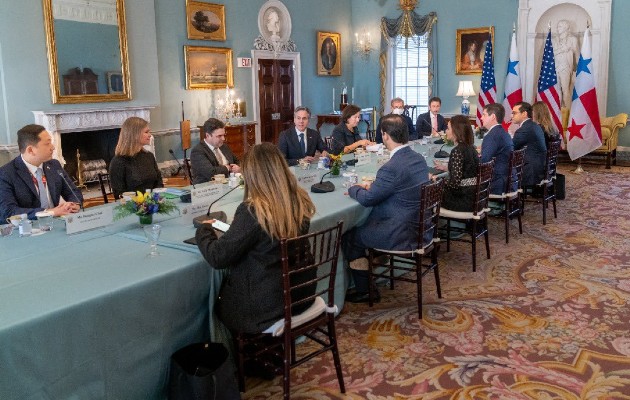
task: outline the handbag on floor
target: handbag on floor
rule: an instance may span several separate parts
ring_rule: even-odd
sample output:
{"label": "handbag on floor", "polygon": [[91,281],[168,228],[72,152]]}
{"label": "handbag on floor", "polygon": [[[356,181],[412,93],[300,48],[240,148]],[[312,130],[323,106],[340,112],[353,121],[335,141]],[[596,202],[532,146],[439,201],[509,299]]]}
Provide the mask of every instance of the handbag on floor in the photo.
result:
{"label": "handbag on floor", "polygon": [[557,173],[554,182],[554,187],[556,198],[556,199],[560,200],[564,200],[565,198],[565,175],[563,174]]}
{"label": "handbag on floor", "polygon": [[235,376],[233,367],[230,361],[228,351],[224,345],[220,343],[205,342],[191,344],[179,350],[172,355],[169,381],[168,400],[240,400],[241,398]]}

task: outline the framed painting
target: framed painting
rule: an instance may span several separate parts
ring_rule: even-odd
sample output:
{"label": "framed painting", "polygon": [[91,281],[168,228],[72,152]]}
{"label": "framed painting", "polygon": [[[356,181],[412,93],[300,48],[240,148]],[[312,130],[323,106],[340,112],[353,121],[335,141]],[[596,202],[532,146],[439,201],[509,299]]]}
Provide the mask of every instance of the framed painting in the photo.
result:
{"label": "framed painting", "polygon": [[341,76],[341,49],[340,34],[332,32],[321,32],[317,31],[317,74],[324,76]]}
{"label": "framed painting", "polygon": [[187,0],[186,5],[187,31],[188,39],[198,39],[220,41],[226,41],[225,16],[225,6],[220,4],[214,4],[197,1]]}
{"label": "framed painting", "polygon": [[184,50],[186,74],[186,89],[212,89],[225,88],[226,86],[233,87],[232,49],[228,48],[209,47],[201,46],[184,46]]}
{"label": "framed painting", "polygon": [[487,27],[462,29],[458,29],[456,35],[456,74],[462,75],[481,74],[487,44],[490,40],[494,49],[494,27]]}
{"label": "framed painting", "polygon": [[122,94],[124,89],[123,78],[122,72],[109,71],[111,72],[106,72],[106,77],[107,83],[108,93],[113,94]]}

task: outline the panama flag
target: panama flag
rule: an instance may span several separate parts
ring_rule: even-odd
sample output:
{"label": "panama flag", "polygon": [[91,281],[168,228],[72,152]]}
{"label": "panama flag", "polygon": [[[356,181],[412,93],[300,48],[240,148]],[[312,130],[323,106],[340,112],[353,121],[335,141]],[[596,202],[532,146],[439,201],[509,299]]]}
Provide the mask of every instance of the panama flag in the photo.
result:
{"label": "panama flag", "polygon": [[561,120],[561,112],[559,91],[555,65],[555,61],[551,37],[551,28],[550,28],[546,39],[538,84],[538,89],[537,100],[542,101],[547,105],[551,114],[553,122],[558,132],[563,132]]}
{"label": "panama flag", "polygon": [[496,85],[492,53],[492,38],[490,37],[486,48],[482,70],[482,74],[476,116],[477,126],[482,126],[481,118],[484,105],[496,103]]}
{"label": "panama flag", "polygon": [[595,85],[595,80],[593,74],[593,66],[591,52],[590,31],[588,27],[585,32],[579,60],[576,69],[576,74],[568,127],[567,150],[572,161],[600,147],[602,143],[601,127]]}
{"label": "panama flag", "polygon": [[509,58],[505,83],[504,96],[503,105],[506,111],[504,121],[504,128],[508,128],[511,122],[511,111],[515,104],[523,101],[521,77],[519,70],[519,60],[516,42],[515,32],[513,32],[511,42],[510,54]]}

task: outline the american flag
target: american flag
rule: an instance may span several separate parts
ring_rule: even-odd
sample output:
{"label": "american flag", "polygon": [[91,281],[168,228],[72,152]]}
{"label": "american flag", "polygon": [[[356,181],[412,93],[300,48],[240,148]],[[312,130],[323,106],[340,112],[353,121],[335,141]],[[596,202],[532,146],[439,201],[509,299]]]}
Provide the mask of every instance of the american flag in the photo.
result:
{"label": "american flag", "polygon": [[551,29],[549,29],[545,44],[538,83],[538,89],[537,100],[542,101],[549,107],[553,122],[558,132],[563,132],[561,121],[561,110],[560,101],[553,48],[551,38]]}
{"label": "american flag", "polygon": [[479,94],[476,118],[477,125],[481,127],[481,117],[484,105],[496,103],[496,85],[492,53],[492,39],[490,36],[489,38],[485,53]]}

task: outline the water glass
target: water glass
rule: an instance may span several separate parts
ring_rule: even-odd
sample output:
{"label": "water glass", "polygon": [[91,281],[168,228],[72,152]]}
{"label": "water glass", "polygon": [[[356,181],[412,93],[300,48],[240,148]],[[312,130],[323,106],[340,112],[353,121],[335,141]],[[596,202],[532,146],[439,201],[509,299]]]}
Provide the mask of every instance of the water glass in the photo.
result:
{"label": "water glass", "polygon": [[157,224],[153,224],[143,227],[144,233],[150,246],[150,252],[146,255],[149,257],[155,257],[160,255],[157,249],[157,245],[161,231],[161,225]]}
{"label": "water glass", "polygon": [[47,231],[51,231],[53,228],[53,214],[49,212],[44,211],[36,212],[36,216],[40,230],[45,232]]}

